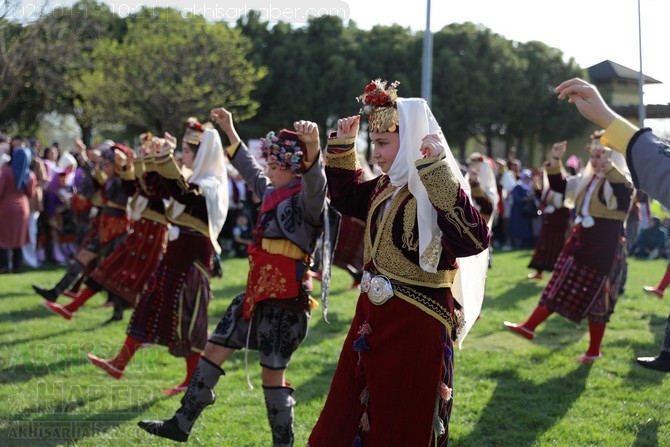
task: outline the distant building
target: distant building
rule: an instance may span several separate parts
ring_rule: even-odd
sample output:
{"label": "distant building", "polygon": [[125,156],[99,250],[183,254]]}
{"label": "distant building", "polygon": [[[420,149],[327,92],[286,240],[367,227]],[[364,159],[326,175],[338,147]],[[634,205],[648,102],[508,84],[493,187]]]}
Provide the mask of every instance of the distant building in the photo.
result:
{"label": "distant building", "polygon": [[[640,98],[639,91],[639,72],[606,59],[605,61],[592,66],[587,69],[590,82],[597,86],[603,97],[612,107],[615,111],[633,122],[638,123]],[[653,105],[645,104],[645,116],[650,119],[661,118],[670,118],[670,105]],[[643,75],[644,85],[663,83],[647,75]]]}

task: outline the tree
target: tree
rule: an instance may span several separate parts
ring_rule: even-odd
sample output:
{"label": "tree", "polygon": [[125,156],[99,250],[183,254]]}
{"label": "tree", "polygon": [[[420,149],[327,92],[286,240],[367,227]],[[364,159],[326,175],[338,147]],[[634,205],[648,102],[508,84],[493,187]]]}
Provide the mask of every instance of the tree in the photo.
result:
{"label": "tree", "polygon": [[128,21],[128,31],[121,41],[107,39],[100,41],[94,52],[95,70],[83,76],[75,85],[87,115],[96,118],[97,123],[105,122],[125,124],[130,136],[148,130],[160,134],[166,131],[174,133],[182,131],[185,120],[191,115],[204,120],[209,120],[209,109],[223,104],[242,120],[256,113],[259,104],[249,97],[256,84],[265,74],[265,70],[256,67],[247,59],[252,45],[237,29],[231,29],[225,22],[209,23],[201,16],[183,17],[177,10],[167,9],[145,9]]}
{"label": "tree", "polygon": [[70,7],[58,7],[46,14],[46,3],[41,10],[31,9],[29,4],[9,9],[4,20],[0,19],[0,43],[2,62],[0,70],[0,123],[11,123],[22,129],[31,130],[37,127],[39,119],[45,112],[74,113],[76,97],[70,82],[91,68],[90,54],[98,39],[121,31],[122,21],[110,11],[106,5],[90,0],[83,0]]}

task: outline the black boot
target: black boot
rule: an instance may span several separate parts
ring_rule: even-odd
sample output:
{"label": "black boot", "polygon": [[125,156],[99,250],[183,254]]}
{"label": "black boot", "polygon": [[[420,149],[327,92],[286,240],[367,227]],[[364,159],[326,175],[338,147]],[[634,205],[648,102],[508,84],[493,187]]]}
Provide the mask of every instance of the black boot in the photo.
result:
{"label": "black boot", "polygon": [[33,290],[48,301],[55,302],[60,294],[67,289],[68,289],[84,275],[84,266],[79,262],[75,260],[69,266],[65,274],[57,284],[51,289],[45,289],[35,285],[32,285]]}
{"label": "black boot", "polygon": [[52,302],[56,302],[58,295],[55,291],[54,289],[45,289],[40,287],[33,284],[32,287],[35,292],[46,300]]}
{"label": "black boot", "polygon": [[105,326],[109,324],[114,322],[123,320],[123,314],[124,308],[123,303],[123,299],[115,295],[109,294],[108,302],[109,301],[113,303],[113,313],[110,319],[106,320],[102,325]]}
{"label": "black boot", "polygon": [[669,314],[666,323],[663,346],[660,353],[657,357],[637,357],[637,363],[641,366],[651,369],[663,372],[670,372],[670,316]]}
{"label": "black boot", "polygon": [[670,372],[670,352],[666,351],[662,351],[657,357],[637,357],[637,363],[641,366],[650,369],[663,372]]}
{"label": "black boot", "polygon": [[219,367],[204,357],[201,357],[183,398],[180,407],[171,419],[165,420],[143,420],[138,422],[139,427],[153,435],[181,442],[186,442],[194,423],[204,408],[214,403],[215,399],[215,394],[213,390],[219,379],[225,372]]}
{"label": "black boot", "polygon": [[267,415],[272,434],[273,442],[273,447],[289,447],[293,446],[294,440],[294,432],[293,425],[295,400],[292,398],[293,389],[288,387],[267,387],[263,386]]}

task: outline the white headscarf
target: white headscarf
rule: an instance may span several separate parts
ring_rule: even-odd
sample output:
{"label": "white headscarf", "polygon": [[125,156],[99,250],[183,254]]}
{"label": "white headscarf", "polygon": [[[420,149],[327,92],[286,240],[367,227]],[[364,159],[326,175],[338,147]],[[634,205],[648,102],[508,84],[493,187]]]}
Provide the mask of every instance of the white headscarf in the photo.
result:
{"label": "white headscarf", "polygon": [[[228,189],[228,180],[226,166],[226,162],[220,137],[216,129],[205,129],[192,166],[192,173],[188,179],[189,183],[199,185],[205,195],[208,216],[209,236],[216,253],[221,253],[221,248],[217,240],[219,234],[226,220],[229,202]],[[186,208],[183,204],[174,203],[172,209],[173,218],[177,216]]]}
{"label": "white headscarf", "polygon": [[[418,170],[414,166],[415,161],[423,157],[420,151],[422,140],[427,134],[437,134],[446,152],[445,161],[467,195],[471,195],[469,185],[464,179],[459,166],[452,153],[440,127],[424,99],[420,98],[398,98],[397,105],[400,126],[400,149],[388,173],[392,184],[399,186],[406,184],[417,202],[417,211],[419,238],[419,249],[420,259],[432,240],[443,236],[437,224],[437,213],[430,201],[426,190],[419,178]],[[485,291],[485,280],[488,269],[488,249],[476,255],[457,259],[459,268],[451,289],[455,299],[464,311],[465,325],[457,340],[460,346],[479,315]],[[429,272],[436,272],[437,265],[426,265],[422,259],[421,268]]]}

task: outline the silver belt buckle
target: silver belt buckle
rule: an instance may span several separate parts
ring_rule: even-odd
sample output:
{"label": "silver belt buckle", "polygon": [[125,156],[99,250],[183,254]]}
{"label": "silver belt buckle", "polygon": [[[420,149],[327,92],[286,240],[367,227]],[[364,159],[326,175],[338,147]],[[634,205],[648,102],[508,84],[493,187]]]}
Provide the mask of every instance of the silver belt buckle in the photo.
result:
{"label": "silver belt buckle", "polygon": [[364,271],[361,281],[361,291],[367,294],[371,302],[376,305],[381,305],[383,304],[394,295],[392,286],[390,281],[385,275],[372,275],[370,272]]}

